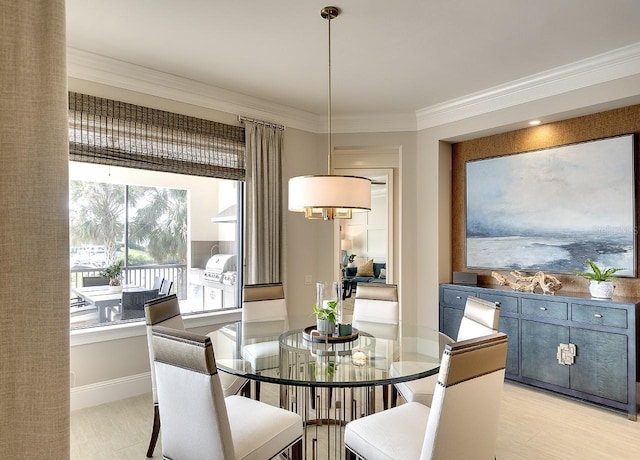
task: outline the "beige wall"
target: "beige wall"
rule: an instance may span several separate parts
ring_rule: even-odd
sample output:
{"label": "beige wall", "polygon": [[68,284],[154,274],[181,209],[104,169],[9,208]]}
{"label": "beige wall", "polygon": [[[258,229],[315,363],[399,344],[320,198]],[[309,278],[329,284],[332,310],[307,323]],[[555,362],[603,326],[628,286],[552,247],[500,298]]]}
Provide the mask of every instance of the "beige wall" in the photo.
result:
{"label": "beige wall", "polygon": [[[398,174],[397,237],[399,246],[396,251],[399,267],[397,273],[403,304],[403,317],[407,327],[437,327],[438,284],[451,281],[451,142],[519,128],[529,119],[552,116],[558,119],[599,111],[608,100],[621,107],[639,94],[640,80],[640,76],[623,79],[466,119],[417,132],[346,134],[334,134],[334,147],[398,147],[400,152],[400,166]],[[300,328],[312,321],[311,306],[315,298],[315,281],[333,279],[335,251],[325,249],[334,247],[334,227],[331,222],[309,221],[299,214],[286,212],[285,227],[286,290],[291,326]],[[71,358],[77,385],[114,379],[149,371],[144,338],[135,338],[122,343],[115,341],[72,347]],[[284,137],[283,167],[285,196],[288,178],[302,174],[324,173],[326,169],[326,136],[288,128]],[[234,125],[239,124],[235,115],[83,81],[71,79],[69,83],[71,90],[201,117]],[[92,361],[100,356],[102,369],[91,376]],[[131,364],[120,363],[124,349]],[[311,275],[313,284],[305,284],[305,275]]]}
{"label": "beige wall", "polygon": [[416,208],[417,218],[417,248],[415,259],[419,280],[416,284],[416,296],[420,301],[416,319],[419,325],[438,328],[438,283],[451,282],[452,265],[451,212],[451,143],[524,128],[529,120],[540,118],[544,121],[569,119],[576,116],[594,113],[610,108],[627,106],[640,100],[640,75],[637,75],[561,94],[532,102],[502,109],[419,131],[417,136],[416,191],[419,202]]}
{"label": "beige wall", "polygon": [[[291,325],[295,327],[303,327],[313,321],[311,310],[315,297],[315,281],[334,279],[334,251],[325,249],[334,247],[334,227],[332,222],[306,220],[302,214],[285,212],[285,252],[286,266],[285,285]],[[143,373],[149,370],[145,337],[139,336],[71,347],[72,386],[82,386]],[[284,195],[287,194],[288,178],[303,174],[326,173],[326,135],[287,128],[285,132],[283,161]],[[415,195],[409,186],[405,186],[404,171],[409,170],[408,176],[411,180],[416,149],[415,133],[376,133],[372,134],[340,134],[334,136],[334,146],[397,147],[401,153],[401,167],[396,180],[398,200],[396,210],[415,206]],[[176,112],[237,125],[237,116],[151,96],[70,78],[70,90]],[[402,213],[398,215],[403,225],[396,224],[397,241],[409,241],[410,248],[415,240],[415,225],[413,213]],[[402,281],[401,286],[414,286],[415,280],[414,269],[404,270],[404,266],[400,269],[409,273],[407,282]],[[408,303],[415,304],[414,290],[410,288],[402,294]],[[396,250],[398,263],[410,266],[409,257],[404,258],[398,246]],[[305,284],[305,275],[311,275],[312,284]]]}
{"label": "beige wall", "polygon": [[[636,134],[636,153],[640,127],[640,104],[542,125],[457,143],[452,146],[452,228],[452,266],[454,271],[464,271],[468,270],[465,264],[465,239],[466,235],[465,204],[465,165],[468,161],[542,149],[632,133]],[[570,274],[549,273],[559,278],[562,283],[562,292],[577,292],[588,293],[588,283],[583,279]],[[636,278],[617,278],[616,283],[616,295],[622,296],[637,297],[640,293],[640,281]],[[478,274],[479,283],[486,285],[497,285],[497,281],[491,276],[492,270],[474,269]],[[638,210],[636,202],[636,222],[638,222]],[[509,270],[501,272],[508,277]],[[598,178],[592,178],[596,183]],[[636,170],[636,184],[638,175]]]}

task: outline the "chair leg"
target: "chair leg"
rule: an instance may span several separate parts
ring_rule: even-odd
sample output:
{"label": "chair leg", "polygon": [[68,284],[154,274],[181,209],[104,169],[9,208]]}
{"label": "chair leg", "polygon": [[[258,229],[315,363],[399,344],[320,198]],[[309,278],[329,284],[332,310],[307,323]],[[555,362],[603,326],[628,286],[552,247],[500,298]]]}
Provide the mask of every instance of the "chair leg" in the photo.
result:
{"label": "chair leg", "polygon": [[300,439],[292,446],[292,460],[302,460],[303,456],[302,454],[303,450],[303,441],[304,440]]}
{"label": "chair leg", "polygon": [[247,381],[241,389],[240,392],[241,395],[248,398],[251,398],[251,385],[249,380],[247,380]]}
{"label": "chair leg", "polygon": [[255,383],[255,400],[260,401],[260,381],[256,380]]}
{"label": "chair leg", "polygon": [[382,389],[383,409],[386,410],[388,409],[389,403],[388,405],[389,399],[389,386],[391,385],[384,385],[383,384]]}
{"label": "chair leg", "polygon": [[391,407],[397,407],[398,391],[394,384],[391,389]]}
{"label": "chair leg", "polygon": [[154,404],[154,414],[153,427],[151,437],[146,456],[149,458],[153,457],[153,455],[157,441],[160,429],[159,405]]}
{"label": "chair leg", "polygon": [[311,401],[310,400],[312,410],[315,410],[316,406],[315,402],[316,398],[316,389],[315,387],[311,387],[310,395]]}

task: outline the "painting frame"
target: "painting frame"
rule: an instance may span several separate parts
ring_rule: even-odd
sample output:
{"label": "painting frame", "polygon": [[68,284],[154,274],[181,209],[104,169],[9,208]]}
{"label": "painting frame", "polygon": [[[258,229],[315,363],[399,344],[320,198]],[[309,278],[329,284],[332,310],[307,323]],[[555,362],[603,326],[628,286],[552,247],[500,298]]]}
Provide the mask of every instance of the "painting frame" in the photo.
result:
{"label": "painting frame", "polygon": [[616,276],[637,278],[636,208],[636,133],[620,135],[542,149],[465,161],[465,263],[468,269],[540,271],[555,273],[569,273],[587,268],[585,261],[589,257],[601,266],[623,268]]}

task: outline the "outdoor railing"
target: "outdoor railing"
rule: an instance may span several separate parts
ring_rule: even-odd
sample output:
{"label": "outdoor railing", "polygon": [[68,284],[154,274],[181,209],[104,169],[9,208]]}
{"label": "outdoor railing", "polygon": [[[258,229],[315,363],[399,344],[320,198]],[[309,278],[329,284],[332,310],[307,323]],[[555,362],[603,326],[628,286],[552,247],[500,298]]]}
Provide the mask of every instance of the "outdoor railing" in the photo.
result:
{"label": "outdoor railing", "polygon": [[[167,264],[165,265],[149,265],[124,267],[122,270],[122,283],[144,287],[150,289],[152,288],[156,277],[164,278],[174,283],[170,293],[175,293],[182,300],[187,298],[187,266],[183,264]],[[70,270],[71,278],[71,288],[82,287],[82,278],[86,276],[99,276],[102,268],[78,268]]]}

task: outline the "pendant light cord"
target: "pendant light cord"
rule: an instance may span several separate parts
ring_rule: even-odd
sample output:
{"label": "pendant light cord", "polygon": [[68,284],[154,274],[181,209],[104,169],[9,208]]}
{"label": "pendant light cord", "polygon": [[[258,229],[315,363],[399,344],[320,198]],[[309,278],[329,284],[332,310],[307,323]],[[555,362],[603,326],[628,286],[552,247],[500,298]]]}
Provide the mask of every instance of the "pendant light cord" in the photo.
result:
{"label": "pendant light cord", "polygon": [[328,175],[332,175],[332,88],[331,55],[331,14],[328,17]]}

